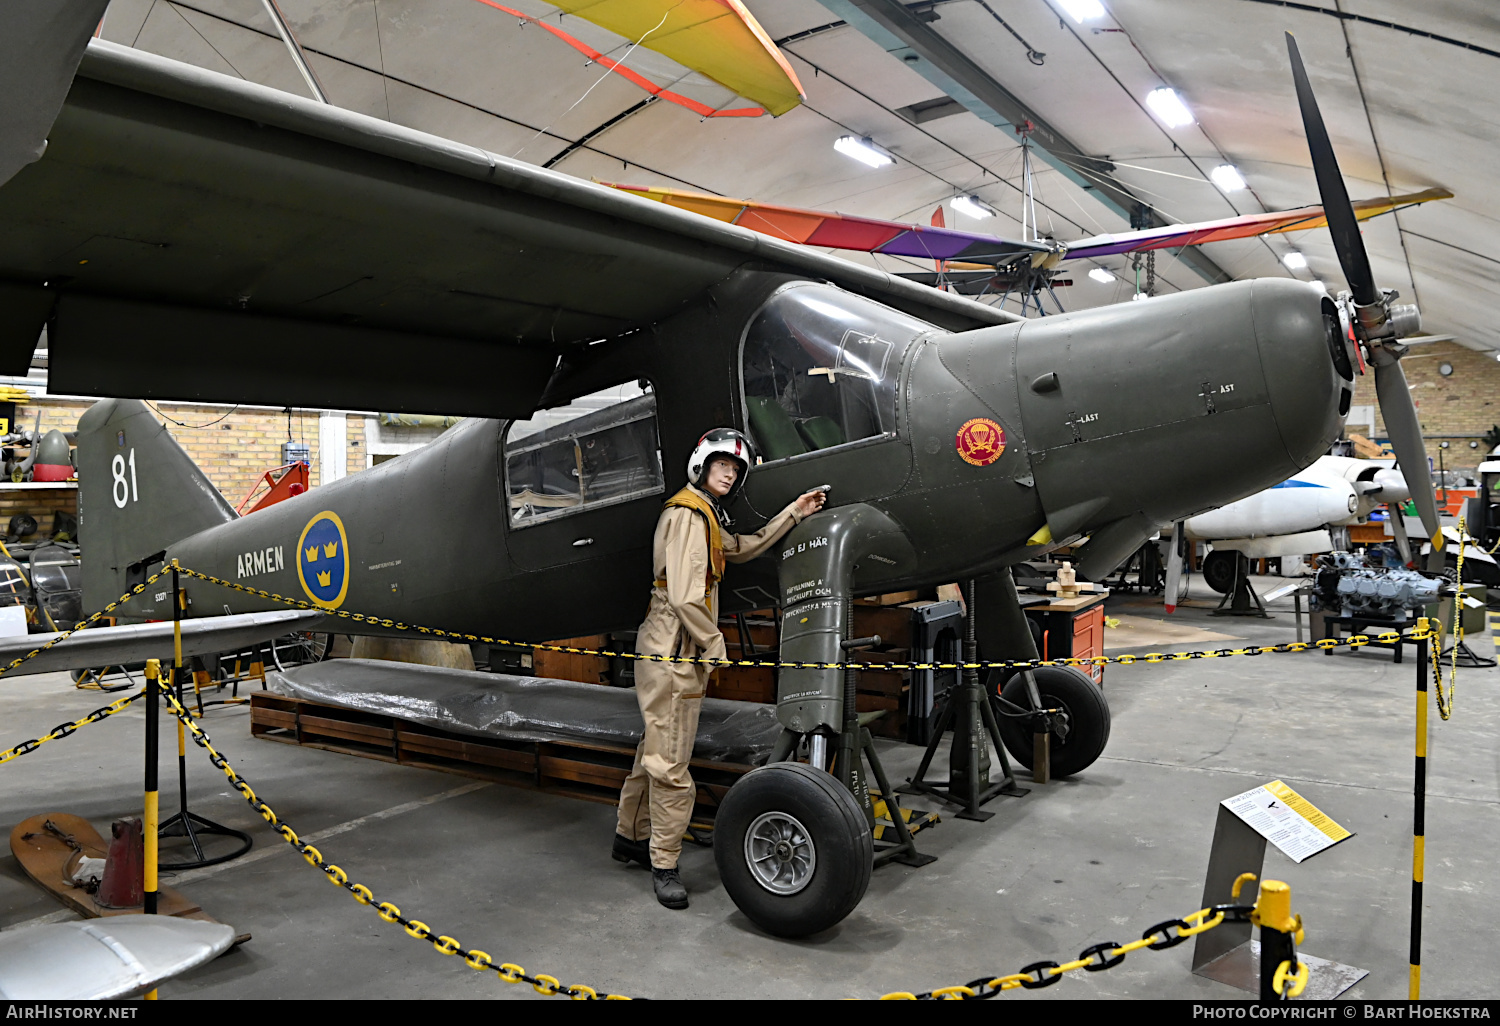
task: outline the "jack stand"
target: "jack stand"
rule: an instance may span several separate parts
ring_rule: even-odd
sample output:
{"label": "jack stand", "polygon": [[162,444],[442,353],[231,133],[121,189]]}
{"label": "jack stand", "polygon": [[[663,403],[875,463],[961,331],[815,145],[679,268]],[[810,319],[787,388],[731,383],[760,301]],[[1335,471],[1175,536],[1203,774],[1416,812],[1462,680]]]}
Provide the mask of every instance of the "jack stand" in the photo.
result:
{"label": "jack stand", "polygon": [[[1210,615],[1219,616],[1254,616],[1262,618],[1275,618],[1266,612],[1261,600],[1250,583],[1248,571],[1248,560],[1242,556],[1238,556],[1235,563],[1235,576],[1233,585],[1219,605]],[[1229,603],[1228,609],[1224,604]]]}
{"label": "jack stand", "polygon": [[[877,754],[870,731],[860,720],[856,707],[858,670],[849,665],[845,670],[844,711],[843,726],[838,745],[835,770],[838,777],[864,809],[866,820],[872,832],[876,825],[875,811],[868,783],[864,776],[862,762],[867,760],[897,837],[897,843],[875,848],[874,866],[879,866],[891,861],[916,868],[931,863],[938,857],[918,852],[914,839]],[[840,643],[847,660],[852,650],[879,645],[882,639],[877,635],[869,638],[847,639]],[[852,632],[852,608],[846,615],[846,635]]]}
{"label": "jack stand", "polygon": [[[976,628],[975,588],[972,580],[968,582],[967,609],[963,655],[964,668],[958,685],[950,691],[925,752],[916,772],[900,790],[904,793],[925,793],[965,808],[955,815],[959,818],[985,822],[995,814],[979,807],[998,796],[1020,797],[1030,791],[1017,785],[999,734],[996,716],[974,665],[978,660]],[[949,783],[946,787],[927,783],[925,777],[943,735],[950,727],[954,730],[950,753]],[[1002,778],[997,784],[990,782],[991,744],[1000,763]]]}
{"label": "jack stand", "polygon": [[[224,826],[190,811],[188,807],[186,770],[185,729],[179,720],[177,725],[179,745],[179,812],[161,823],[158,832],[158,837],[186,837],[192,849],[193,858],[182,862],[160,862],[159,867],[162,871],[191,869],[222,863],[238,857],[249,851],[254,843],[247,833]],[[207,858],[199,838],[203,835],[216,835],[236,838],[242,843],[227,854]],[[184,702],[183,674],[174,671],[174,683],[179,704]]]}
{"label": "jack stand", "polygon": [[[1456,665],[1467,668],[1485,668],[1497,666],[1497,660],[1480,656],[1469,647],[1466,641],[1460,640],[1455,647],[1457,648]],[[1440,660],[1451,658],[1455,648],[1451,647],[1440,654]]]}

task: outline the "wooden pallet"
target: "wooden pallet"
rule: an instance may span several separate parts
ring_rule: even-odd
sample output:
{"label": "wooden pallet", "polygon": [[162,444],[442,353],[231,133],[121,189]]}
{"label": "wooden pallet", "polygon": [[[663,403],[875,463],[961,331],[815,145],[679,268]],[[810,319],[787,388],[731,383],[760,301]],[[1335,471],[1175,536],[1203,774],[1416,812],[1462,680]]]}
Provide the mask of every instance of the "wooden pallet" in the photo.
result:
{"label": "wooden pallet", "polygon": [[[373,714],[257,691],[251,695],[251,732],[253,737],[403,765],[425,768],[612,805],[634,761],[634,747],[567,741],[518,741],[458,734],[395,717]],[[731,785],[754,766],[696,759],[690,762],[698,793],[694,819],[711,820],[718,804]]]}

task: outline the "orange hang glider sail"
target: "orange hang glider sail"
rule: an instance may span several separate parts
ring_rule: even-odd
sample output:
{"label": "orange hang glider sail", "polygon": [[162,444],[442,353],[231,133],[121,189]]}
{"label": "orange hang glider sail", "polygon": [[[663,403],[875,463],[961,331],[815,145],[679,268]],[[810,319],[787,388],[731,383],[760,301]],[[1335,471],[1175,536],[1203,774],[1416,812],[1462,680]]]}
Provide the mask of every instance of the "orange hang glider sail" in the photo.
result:
{"label": "orange hang glider sail", "polygon": [[[739,0],[548,0],[550,4],[661,54],[764,107],[771,115],[780,115],[799,105],[806,97],[797,75],[761,26]],[[658,95],[666,91],[644,86]]]}

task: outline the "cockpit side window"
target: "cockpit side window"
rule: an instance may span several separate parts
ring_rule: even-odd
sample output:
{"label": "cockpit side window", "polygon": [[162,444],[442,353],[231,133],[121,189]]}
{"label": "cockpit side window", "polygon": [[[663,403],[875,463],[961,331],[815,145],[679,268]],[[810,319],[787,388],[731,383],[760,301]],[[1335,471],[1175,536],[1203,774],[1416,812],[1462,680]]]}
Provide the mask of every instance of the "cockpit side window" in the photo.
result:
{"label": "cockpit side window", "polygon": [[657,427],[656,397],[647,381],[625,383],[575,400],[565,406],[536,412],[530,420],[510,422],[504,438],[505,480],[511,526],[518,528],[563,517],[579,511],[663,493],[665,489]]}
{"label": "cockpit side window", "polygon": [[754,320],[745,338],[741,359],[748,425],[764,460],[778,460],[859,440],[895,433],[896,385],[904,352],[913,339],[933,330],[933,326],[895,310],[829,286],[811,284],[787,288],[772,297]]}

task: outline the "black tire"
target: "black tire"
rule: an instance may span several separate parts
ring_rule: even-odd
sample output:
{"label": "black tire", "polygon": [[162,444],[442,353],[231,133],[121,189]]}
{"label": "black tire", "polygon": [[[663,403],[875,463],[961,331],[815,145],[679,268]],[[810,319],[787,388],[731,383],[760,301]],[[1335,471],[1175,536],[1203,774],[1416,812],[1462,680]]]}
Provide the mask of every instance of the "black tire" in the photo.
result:
{"label": "black tire", "polygon": [[[1066,739],[1059,739],[1054,732],[1050,747],[1051,776],[1064,777],[1079,773],[1094,763],[1106,747],[1111,729],[1111,714],[1103,692],[1086,674],[1071,666],[1038,667],[1033,671],[1044,708],[1060,708],[1068,714],[1069,728]],[[1030,718],[1000,715],[998,723],[1001,737],[1012,758],[1028,769],[1032,768],[1034,743]],[[1023,677],[1017,672],[1003,687],[1000,695],[1013,706],[1032,708]]]}
{"label": "black tire", "polygon": [[1202,567],[1202,575],[1206,584],[1215,591],[1221,594],[1228,594],[1234,586],[1237,562],[1244,558],[1237,550],[1218,550],[1209,553],[1205,558]]}
{"label": "black tire", "polygon": [[[715,818],[714,856],[725,890],[739,909],[758,926],[775,936],[799,938],[827,930],[845,918],[859,904],[869,884],[873,863],[873,841],[862,810],[848,790],[829,774],[800,763],[785,762],[765,766],[749,772],[726,793]],[[748,850],[762,850],[767,832],[791,821],[802,828],[801,840],[791,849],[812,852],[810,875],[797,881],[795,861],[784,861],[786,873],[772,882],[790,893],[778,893],[760,879],[747,857],[747,834],[757,829]]]}

